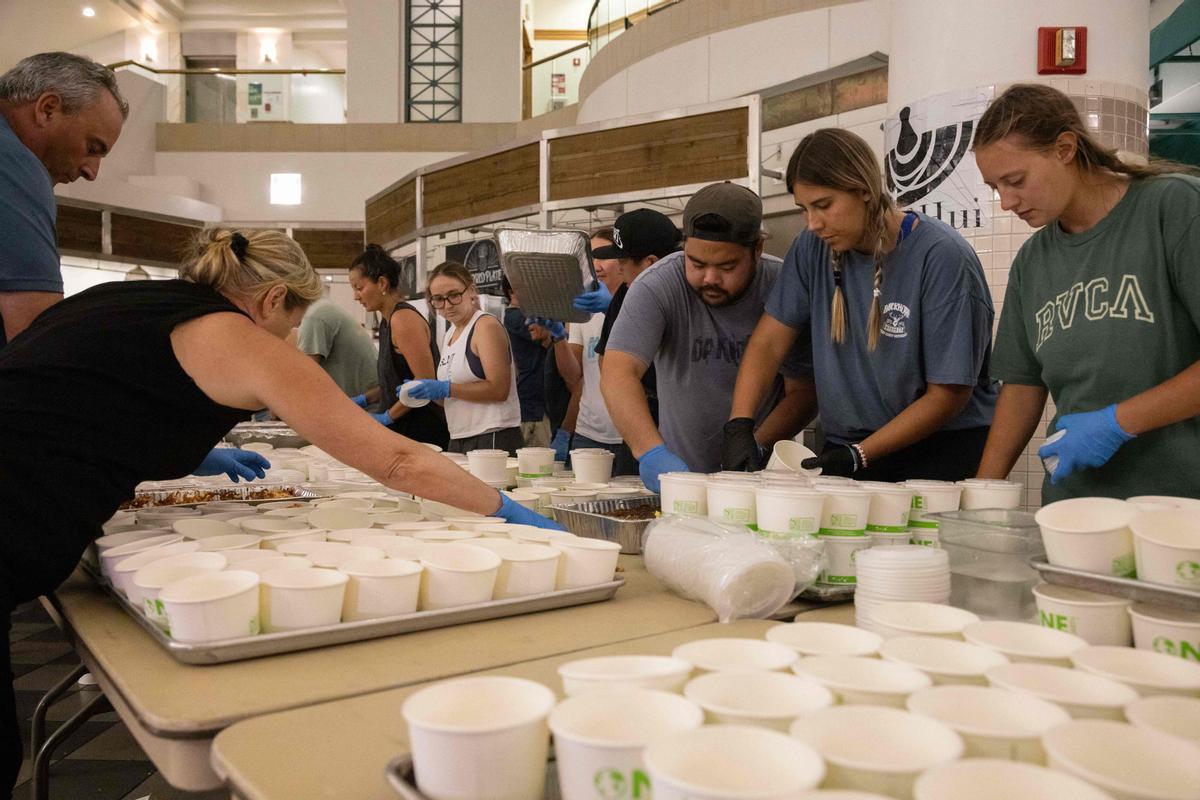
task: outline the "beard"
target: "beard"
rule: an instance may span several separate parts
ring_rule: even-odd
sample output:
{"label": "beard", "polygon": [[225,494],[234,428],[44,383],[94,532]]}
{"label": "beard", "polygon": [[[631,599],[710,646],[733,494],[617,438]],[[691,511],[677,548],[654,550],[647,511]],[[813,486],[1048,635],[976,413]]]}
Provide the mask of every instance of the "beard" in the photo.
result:
{"label": "beard", "polygon": [[751,280],[737,292],[733,293],[714,285],[705,285],[698,288],[693,287],[693,291],[708,307],[723,307],[736,302],[742,298],[753,281]]}

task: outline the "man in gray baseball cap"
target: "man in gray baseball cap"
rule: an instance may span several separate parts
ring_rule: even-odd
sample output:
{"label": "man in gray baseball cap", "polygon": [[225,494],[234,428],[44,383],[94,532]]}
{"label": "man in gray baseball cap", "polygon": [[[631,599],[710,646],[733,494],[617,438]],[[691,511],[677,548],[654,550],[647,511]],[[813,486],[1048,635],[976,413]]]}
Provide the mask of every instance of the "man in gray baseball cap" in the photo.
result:
{"label": "man in gray baseball cap", "polygon": [[[631,286],[609,340],[602,368],[602,390],[613,421],[639,461],[639,471],[648,488],[658,491],[660,473],[672,471],[714,472],[720,469],[722,436],[741,358],[781,268],[779,259],[763,255],[762,204],[758,196],[746,187],[725,181],[702,188],[686,205],[683,216],[684,250],[665,257]],[[797,433],[810,419],[816,404],[802,397],[810,352],[798,349],[785,358],[777,388],[759,409],[757,438],[766,448]],[[651,363],[658,370],[659,426],[651,417],[640,379]]]}

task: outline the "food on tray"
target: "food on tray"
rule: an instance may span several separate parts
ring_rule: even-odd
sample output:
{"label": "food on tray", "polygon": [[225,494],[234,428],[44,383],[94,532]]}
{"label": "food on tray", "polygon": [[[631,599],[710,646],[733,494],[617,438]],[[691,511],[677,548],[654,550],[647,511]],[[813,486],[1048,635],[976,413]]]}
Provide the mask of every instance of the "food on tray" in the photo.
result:
{"label": "food on tray", "polygon": [[651,520],[656,518],[660,515],[658,510],[649,505],[642,505],[623,508],[618,508],[600,513],[604,516],[626,520]]}
{"label": "food on tray", "polygon": [[120,506],[121,510],[200,503],[221,500],[240,500],[259,501],[294,498],[299,496],[295,488],[285,487],[272,487],[251,489],[183,489],[164,492],[140,493]]}

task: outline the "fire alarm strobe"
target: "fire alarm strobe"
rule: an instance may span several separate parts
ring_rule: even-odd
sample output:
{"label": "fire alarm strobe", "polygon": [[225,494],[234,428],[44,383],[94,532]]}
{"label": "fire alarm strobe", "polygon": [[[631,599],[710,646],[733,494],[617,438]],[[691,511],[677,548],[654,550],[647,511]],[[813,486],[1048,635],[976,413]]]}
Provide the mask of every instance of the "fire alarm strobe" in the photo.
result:
{"label": "fire alarm strobe", "polygon": [[1087,27],[1039,27],[1038,32],[1038,74],[1082,74],[1086,72],[1087,38]]}

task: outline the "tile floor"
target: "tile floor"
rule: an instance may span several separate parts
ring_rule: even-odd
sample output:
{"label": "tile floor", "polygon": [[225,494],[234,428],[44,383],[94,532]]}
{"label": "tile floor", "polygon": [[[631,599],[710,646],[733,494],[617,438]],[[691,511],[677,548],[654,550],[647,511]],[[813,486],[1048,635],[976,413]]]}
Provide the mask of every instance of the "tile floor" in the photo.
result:
{"label": "tile floor", "polygon": [[[55,753],[50,772],[50,798],[56,800],[214,800],[228,797],[227,793],[192,794],[172,789],[160,775],[114,711],[94,716],[62,744]],[[38,602],[21,606],[12,616],[11,646],[17,704],[27,758],[13,796],[14,800],[28,800],[31,796],[29,748],[30,718],[42,695],[79,663],[68,643]],[[49,711],[47,723],[47,736],[97,694],[99,688],[77,686]]]}

